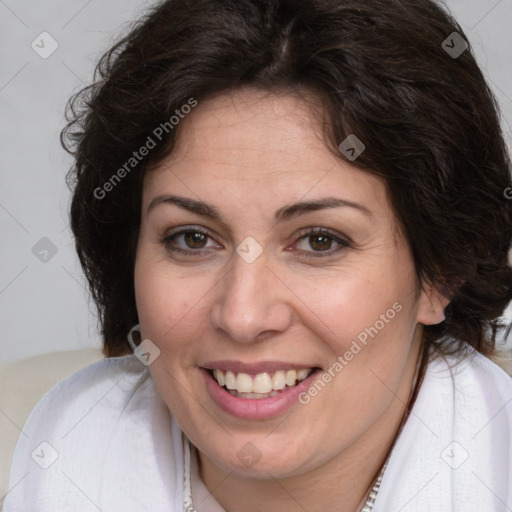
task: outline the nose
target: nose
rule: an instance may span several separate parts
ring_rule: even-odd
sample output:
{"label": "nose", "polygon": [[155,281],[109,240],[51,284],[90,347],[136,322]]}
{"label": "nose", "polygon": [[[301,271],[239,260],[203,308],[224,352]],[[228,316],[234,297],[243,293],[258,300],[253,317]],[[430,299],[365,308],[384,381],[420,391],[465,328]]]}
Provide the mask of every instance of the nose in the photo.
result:
{"label": "nose", "polygon": [[236,342],[243,343],[249,343],[263,341],[269,337],[284,332],[290,326],[292,319],[292,311],[290,303],[287,299],[288,290],[283,283],[269,267],[263,254],[254,262],[248,263],[236,254],[233,256],[231,269],[217,285],[217,295],[211,311],[211,320],[215,330],[220,331]]}

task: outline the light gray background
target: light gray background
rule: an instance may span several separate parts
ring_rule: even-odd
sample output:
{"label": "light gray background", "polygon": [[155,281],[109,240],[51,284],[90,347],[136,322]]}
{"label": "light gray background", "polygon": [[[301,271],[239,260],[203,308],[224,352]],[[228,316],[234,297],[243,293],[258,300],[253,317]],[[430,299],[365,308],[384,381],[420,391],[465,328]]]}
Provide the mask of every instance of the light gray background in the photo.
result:
{"label": "light gray background", "polygon": [[[46,352],[100,346],[94,307],[88,298],[68,227],[67,212],[70,196],[63,179],[71,163],[71,158],[60,148],[59,133],[64,123],[64,106],[70,95],[90,81],[95,63],[131,20],[152,2],[144,0],[0,0],[0,110],[1,114],[0,151],[0,228],[2,236],[0,246],[0,363]],[[512,132],[512,0],[447,0],[447,4],[463,27],[496,94],[504,115],[504,127],[510,144]],[[42,59],[30,45],[43,32],[48,32],[58,43],[58,48],[48,59]],[[57,249],[57,253],[45,263],[33,255],[32,248],[43,237],[50,239]]]}

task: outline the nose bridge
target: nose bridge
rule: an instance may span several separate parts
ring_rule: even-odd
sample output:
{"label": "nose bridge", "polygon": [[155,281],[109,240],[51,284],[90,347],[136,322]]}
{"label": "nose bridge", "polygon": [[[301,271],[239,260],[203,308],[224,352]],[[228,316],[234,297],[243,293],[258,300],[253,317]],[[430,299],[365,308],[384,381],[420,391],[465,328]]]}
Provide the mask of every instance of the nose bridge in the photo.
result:
{"label": "nose bridge", "polygon": [[258,340],[264,332],[281,332],[286,329],[290,322],[291,316],[288,306],[273,272],[267,266],[267,261],[264,254],[249,262],[237,253],[233,255],[230,271],[219,284],[221,290],[212,309],[211,319],[215,328],[223,330],[235,341],[245,343]]}

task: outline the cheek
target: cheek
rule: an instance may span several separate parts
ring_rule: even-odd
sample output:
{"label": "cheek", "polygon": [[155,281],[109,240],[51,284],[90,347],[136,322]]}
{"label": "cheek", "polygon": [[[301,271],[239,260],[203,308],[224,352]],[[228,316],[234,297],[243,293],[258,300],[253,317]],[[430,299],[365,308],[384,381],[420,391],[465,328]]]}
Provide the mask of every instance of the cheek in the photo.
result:
{"label": "cheek", "polygon": [[300,296],[307,297],[307,304],[311,310],[310,318],[319,333],[340,354],[349,349],[352,340],[358,340],[362,343],[393,331],[403,332],[405,326],[414,324],[414,306],[411,302],[413,280],[406,282],[389,269],[382,268],[382,272],[361,272],[330,279],[320,286],[310,287],[304,286]]}
{"label": "cheek", "polygon": [[371,410],[376,414],[388,404],[393,395],[389,390],[397,388],[414,346],[417,308],[416,289],[416,279],[412,262],[407,259],[397,260],[377,266],[368,265],[362,273],[353,268],[351,272],[325,283],[314,290],[310,288],[308,292],[315,314],[310,314],[311,328],[328,348],[330,353],[327,370],[331,370],[333,389],[338,390],[330,397],[335,406],[344,410],[355,422],[362,411]]}
{"label": "cheek", "polygon": [[164,261],[155,261],[148,252],[142,250],[138,253],[134,276],[136,303],[140,323],[145,337],[149,338],[162,349],[176,348],[190,340],[199,326],[198,318],[208,314],[207,299],[208,292],[215,284],[213,277],[195,272],[179,273]]}
{"label": "cheek", "polygon": [[326,366],[326,392],[316,390],[323,390],[322,384],[310,387],[306,399],[311,401],[313,417],[322,415],[327,411],[343,411],[343,426],[326,427],[325,435],[342,440],[356,435],[354,425],[368,425],[379,417],[392,402],[399,388],[414,346],[415,316],[416,305],[409,289],[387,275],[370,279],[340,280],[330,293],[316,294],[315,310],[319,316],[310,315],[316,325],[315,329],[324,346],[328,346],[330,355]]}

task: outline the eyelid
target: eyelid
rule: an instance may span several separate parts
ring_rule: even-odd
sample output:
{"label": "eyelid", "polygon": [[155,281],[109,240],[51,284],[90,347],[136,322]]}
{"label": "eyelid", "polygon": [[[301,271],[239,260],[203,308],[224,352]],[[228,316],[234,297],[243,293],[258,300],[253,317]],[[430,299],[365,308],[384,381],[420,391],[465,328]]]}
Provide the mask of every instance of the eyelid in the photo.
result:
{"label": "eyelid", "polygon": [[164,236],[167,238],[179,234],[181,234],[192,231],[193,232],[198,232],[205,235],[210,236],[208,237],[213,238],[210,233],[209,230],[201,226],[195,225],[186,225],[182,226],[178,226],[166,231]]}
{"label": "eyelid", "polygon": [[208,251],[213,249],[212,247],[208,247],[197,249],[187,249],[176,246],[170,247],[172,238],[191,232],[196,233],[200,233],[216,244],[222,246],[210,233],[207,229],[197,226],[191,225],[189,226],[180,226],[165,232],[165,233],[161,238],[161,243],[170,251],[177,252],[188,255],[200,255],[202,251],[208,250]]}
{"label": "eyelid", "polygon": [[294,246],[308,236],[321,235],[326,235],[338,244],[337,247],[322,251],[307,251],[299,249],[298,251],[302,257],[313,259],[318,259],[336,255],[345,250],[353,247],[353,244],[349,237],[346,236],[327,228],[319,227],[308,227],[300,230],[294,237],[296,240],[293,245]]}
{"label": "eyelid", "polygon": [[352,240],[347,236],[332,229],[318,226],[309,226],[301,229],[295,233],[294,237],[301,238],[307,235],[324,234],[329,236],[338,241],[343,242],[349,244],[353,244]]}

